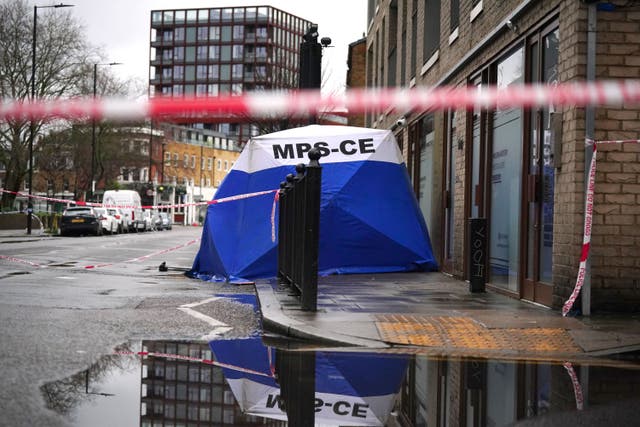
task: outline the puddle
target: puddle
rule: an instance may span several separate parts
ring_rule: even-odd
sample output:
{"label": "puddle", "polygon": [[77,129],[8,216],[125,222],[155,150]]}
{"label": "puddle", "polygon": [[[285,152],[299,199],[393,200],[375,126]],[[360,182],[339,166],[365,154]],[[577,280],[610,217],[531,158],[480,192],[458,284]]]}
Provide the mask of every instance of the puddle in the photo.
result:
{"label": "puddle", "polygon": [[[255,336],[214,340],[209,342],[148,340],[124,345],[102,358],[88,369],[63,380],[44,384],[42,391],[48,407],[64,415],[72,425],[204,426],[241,425],[268,426],[349,426],[470,426],[599,425],[633,425],[640,415],[640,367],[638,354],[629,354],[604,366],[452,357],[417,354],[409,347],[392,351],[318,350],[280,336]],[[234,303],[256,306],[255,294],[223,295]]]}
{"label": "puddle", "polygon": [[161,425],[284,425],[288,418],[291,425],[402,425],[483,426],[580,424],[579,419],[598,426],[599,420],[608,419],[611,425],[623,425],[639,416],[640,369],[600,366],[589,366],[456,358],[437,358],[419,355],[344,351],[293,351],[267,346],[261,337],[198,342],[149,340],[120,348],[102,358],[88,369],[63,380],[43,385],[42,391],[48,407],[66,416],[72,425],[139,425],[143,427]]}

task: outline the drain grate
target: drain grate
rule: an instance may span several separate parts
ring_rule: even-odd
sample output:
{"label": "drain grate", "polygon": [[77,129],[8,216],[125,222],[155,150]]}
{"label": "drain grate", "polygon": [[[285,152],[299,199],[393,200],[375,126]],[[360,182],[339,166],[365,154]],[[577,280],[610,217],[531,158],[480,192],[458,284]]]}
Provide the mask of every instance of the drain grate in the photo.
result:
{"label": "drain grate", "polygon": [[379,333],[383,340],[390,343],[457,349],[492,350],[546,352],[582,352],[563,328],[504,328],[488,329],[467,317],[443,316],[377,315],[376,324]]}

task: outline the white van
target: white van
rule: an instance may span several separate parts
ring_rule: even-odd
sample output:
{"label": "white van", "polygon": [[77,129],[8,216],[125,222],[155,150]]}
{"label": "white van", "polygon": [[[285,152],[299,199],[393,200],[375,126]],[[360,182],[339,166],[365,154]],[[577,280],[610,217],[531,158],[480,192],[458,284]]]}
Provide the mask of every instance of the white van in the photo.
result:
{"label": "white van", "polygon": [[119,208],[124,215],[124,219],[123,226],[127,228],[130,231],[143,231],[145,227],[140,196],[138,192],[134,190],[107,190],[103,196],[103,206],[106,208]]}

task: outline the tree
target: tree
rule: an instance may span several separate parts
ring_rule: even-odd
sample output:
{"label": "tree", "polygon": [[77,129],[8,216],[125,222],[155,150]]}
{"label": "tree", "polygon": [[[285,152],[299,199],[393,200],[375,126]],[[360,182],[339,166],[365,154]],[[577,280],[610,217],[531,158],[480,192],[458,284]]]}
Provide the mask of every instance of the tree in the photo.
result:
{"label": "tree", "polygon": [[[85,35],[81,26],[73,17],[70,11],[64,10],[42,9],[38,14],[36,54],[35,98],[47,100],[82,94],[82,83],[88,77],[80,72],[78,65],[90,63],[89,58],[95,55],[85,42]],[[4,99],[26,102],[31,100],[31,82],[33,13],[29,4],[24,0],[4,0],[0,5],[0,96]],[[0,122],[0,161],[5,167],[4,188],[13,191],[19,191],[28,173],[29,153],[28,149],[32,131],[36,135],[48,124],[45,120],[39,118],[32,121],[21,119],[11,119]],[[1,205],[5,206],[11,203],[13,196],[3,192]]]}

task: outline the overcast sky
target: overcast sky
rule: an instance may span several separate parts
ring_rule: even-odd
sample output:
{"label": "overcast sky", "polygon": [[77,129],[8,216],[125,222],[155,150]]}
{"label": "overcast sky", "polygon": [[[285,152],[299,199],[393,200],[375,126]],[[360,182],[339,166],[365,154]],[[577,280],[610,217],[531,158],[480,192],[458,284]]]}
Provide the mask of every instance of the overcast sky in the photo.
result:
{"label": "overcast sky", "polygon": [[[85,26],[88,40],[91,44],[100,46],[107,56],[106,60],[124,63],[111,69],[121,77],[135,76],[148,84],[149,56],[150,10],[184,8],[254,6],[266,5],[272,6],[318,24],[320,37],[331,37],[333,47],[324,50],[323,59],[323,72],[330,73],[325,78],[327,83],[323,89],[327,91],[342,90],[345,83],[348,45],[362,37],[366,30],[367,0],[323,0],[319,1],[283,0],[259,0],[255,1],[235,0],[106,0],[68,0],[63,3],[74,4],[74,8],[69,9]],[[40,1],[34,4],[40,5],[59,4],[60,0],[50,1]]]}

